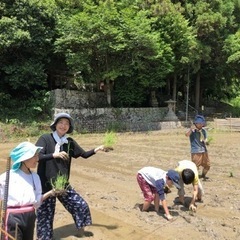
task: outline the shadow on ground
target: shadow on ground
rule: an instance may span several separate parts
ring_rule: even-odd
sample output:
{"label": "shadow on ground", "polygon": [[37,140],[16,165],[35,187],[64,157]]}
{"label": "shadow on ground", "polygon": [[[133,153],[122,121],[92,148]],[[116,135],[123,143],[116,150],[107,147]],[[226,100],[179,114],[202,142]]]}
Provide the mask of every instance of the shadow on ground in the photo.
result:
{"label": "shadow on ground", "polygon": [[[54,229],[54,239],[57,240],[58,240],[70,237],[71,236],[75,236],[77,234],[77,230],[75,224],[67,224],[69,225],[62,226]],[[105,228],[109,230],[113,230],[118,228],[118,226],[114,225],[109,225],[97,224],[93,224],[90,226],[97,227],[101,227]],[[85,231],[85,235],[89,237],[95,235],[90,231]]]}

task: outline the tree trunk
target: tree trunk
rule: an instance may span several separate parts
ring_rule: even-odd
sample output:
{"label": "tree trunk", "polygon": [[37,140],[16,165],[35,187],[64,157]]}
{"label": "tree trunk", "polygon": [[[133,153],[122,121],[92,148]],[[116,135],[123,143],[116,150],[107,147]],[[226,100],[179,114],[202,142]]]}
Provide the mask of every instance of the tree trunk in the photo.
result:
{"label": "tree trunk", "polygon": [[197,74],[195,86],[195,110],[196,108],[199,112],[199,107],[200,91],[200,72],[197,73]]}
{"label": "tree trunk", "polygon": [[107,101],[108,105],[111,106],[111,90],[110,81],[108,80],[106,80],[106,87]]}
{"label": "tree trunk", "polygon": [[166,85],[167,89],[167,95],[169,95],[170,97],[171,93],[171,83],[170,79],[167,79]]}
{"label": "tree trunk", "polygon": [[[174,101],[176,101],[177,89],[177,74],[174,74],[173,88],[173,92],[172,97]],[[174,104],[174,109],[173,107],[174,114],[176,110],[176,104]]]}

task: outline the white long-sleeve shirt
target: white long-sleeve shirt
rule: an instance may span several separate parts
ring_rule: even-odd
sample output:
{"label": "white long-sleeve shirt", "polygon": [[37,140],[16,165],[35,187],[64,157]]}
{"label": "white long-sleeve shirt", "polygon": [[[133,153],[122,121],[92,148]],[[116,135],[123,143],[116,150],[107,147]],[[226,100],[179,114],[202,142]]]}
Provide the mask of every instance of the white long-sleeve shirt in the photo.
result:
{"label": "white long-sleeve shirt", "polygon": [[[10,170],[9,180],[8,197],[7,207],[22,206],[32,205],[36,208],[40,206],[42,195],[42,189],[40,179],[37,173],[33,172],[31,174],[27,174],[22,171],[22,170],[18,169],[17,171]],[[0,199],[4,200],[4,195],[6,180],[6,172],[0,175]]]}
{"label": "white long-sleeve shirt", "polygon": [[156,181],[162,179],[163,179],[165,185],[166,183],[166,176],[167,172],[159,168],[148,166],[150,167],[145,167],[139,170],[138,173],[140,173],[147,182],[151,185],[155,187],[156,187]]}
{"label": "white long-sleeve shirt", "polygon": [[148,166],[150,167],[145,167],[139,170],[138,173],[142,175],[142,176],[147,182],[147,183],[156,188],[157,193],[159,194],[159,198],[163,201],[165,198],[164,187],[166,184],[166,176],[167,172],[161,169],[154,167]]}

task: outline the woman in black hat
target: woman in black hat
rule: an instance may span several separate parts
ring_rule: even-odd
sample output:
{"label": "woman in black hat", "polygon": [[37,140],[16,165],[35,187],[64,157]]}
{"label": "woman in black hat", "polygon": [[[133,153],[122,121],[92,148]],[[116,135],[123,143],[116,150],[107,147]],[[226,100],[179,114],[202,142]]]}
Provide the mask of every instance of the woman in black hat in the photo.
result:
{"label": "woman in black hat", "polygon": [[[74,128],[73,118],[67,113],[60,113],[55,116],[54,122],[50,126],[53,132],[49,134],[45,134],[40,137],[35,145],[41,146],[42,148],[39,155],[39,163],[37,171],[40,177],[43,191],[44,193],[52,189],[52,183],[54,183],[58,175],[66,177],[68,182],[70,175],[71,162],[72,158],[79,158],[77,157],[89,158],[100,150],[104,150],[104,146],[100,146],[94,149],[87,151],[83,150],[76,141],[66,135],[67,133],[71,133]],[[56,197],[59,200],[72,216],[78,230],[78,237],[84,236],[84,227],[92,224],[92,221],[89,207],[87,203],[71,186],[67,181],[66,186],[66,190],[64,195],[57,195],[44,200],[37,212],[37,238],[43,240],[49,240],[53,239],[53,225],[56,202]]]}

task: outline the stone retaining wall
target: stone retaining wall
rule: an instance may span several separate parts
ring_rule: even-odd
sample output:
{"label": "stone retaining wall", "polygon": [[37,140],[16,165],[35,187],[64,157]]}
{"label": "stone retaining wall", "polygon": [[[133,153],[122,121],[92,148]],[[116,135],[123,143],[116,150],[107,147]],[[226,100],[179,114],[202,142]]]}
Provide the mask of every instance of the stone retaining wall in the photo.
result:
{"label": "stone retaining wall", "polygon": [[60,89],[56,89],[52,91],[51,92],[51,101],[54,107],[55,108],[59,108],[66,109],[70,108],[74,109],[95,108],[103,108],[108,106],[106,97],[104,92],[85,92],[74,90]]}
{"label": "stone retaining wall", "polygon": [[123,131],[145,131],[158,130],[170,128],[176,128],[181,127],[181,122],[177,121],[162,121],[162,120],[166,113],[167,108],[118,108],[120,109],[112,108],[105,108],[83,109],[62,109],[54,108],[54,114],[61,112],[67,112],[74,118],[75,128],[76,132],[104,132],[108,130]]}
{"label": "stone retaining wall", "polygon": [[57,89],[51,92],[51,97],[54,108],[53,109],[53,113],[54,115],[60,112],[67,112],[74,118],[75,126],[75,130],[78,132],[106,132],[107,130],[124,131],[147,131],[171,128],[177,128],[181,126],[181,122],[177,121],[163,121],[168,111],[167,107],[137,108],[113,108],[107,107],[106,97],[103,93],[85,92]]}

